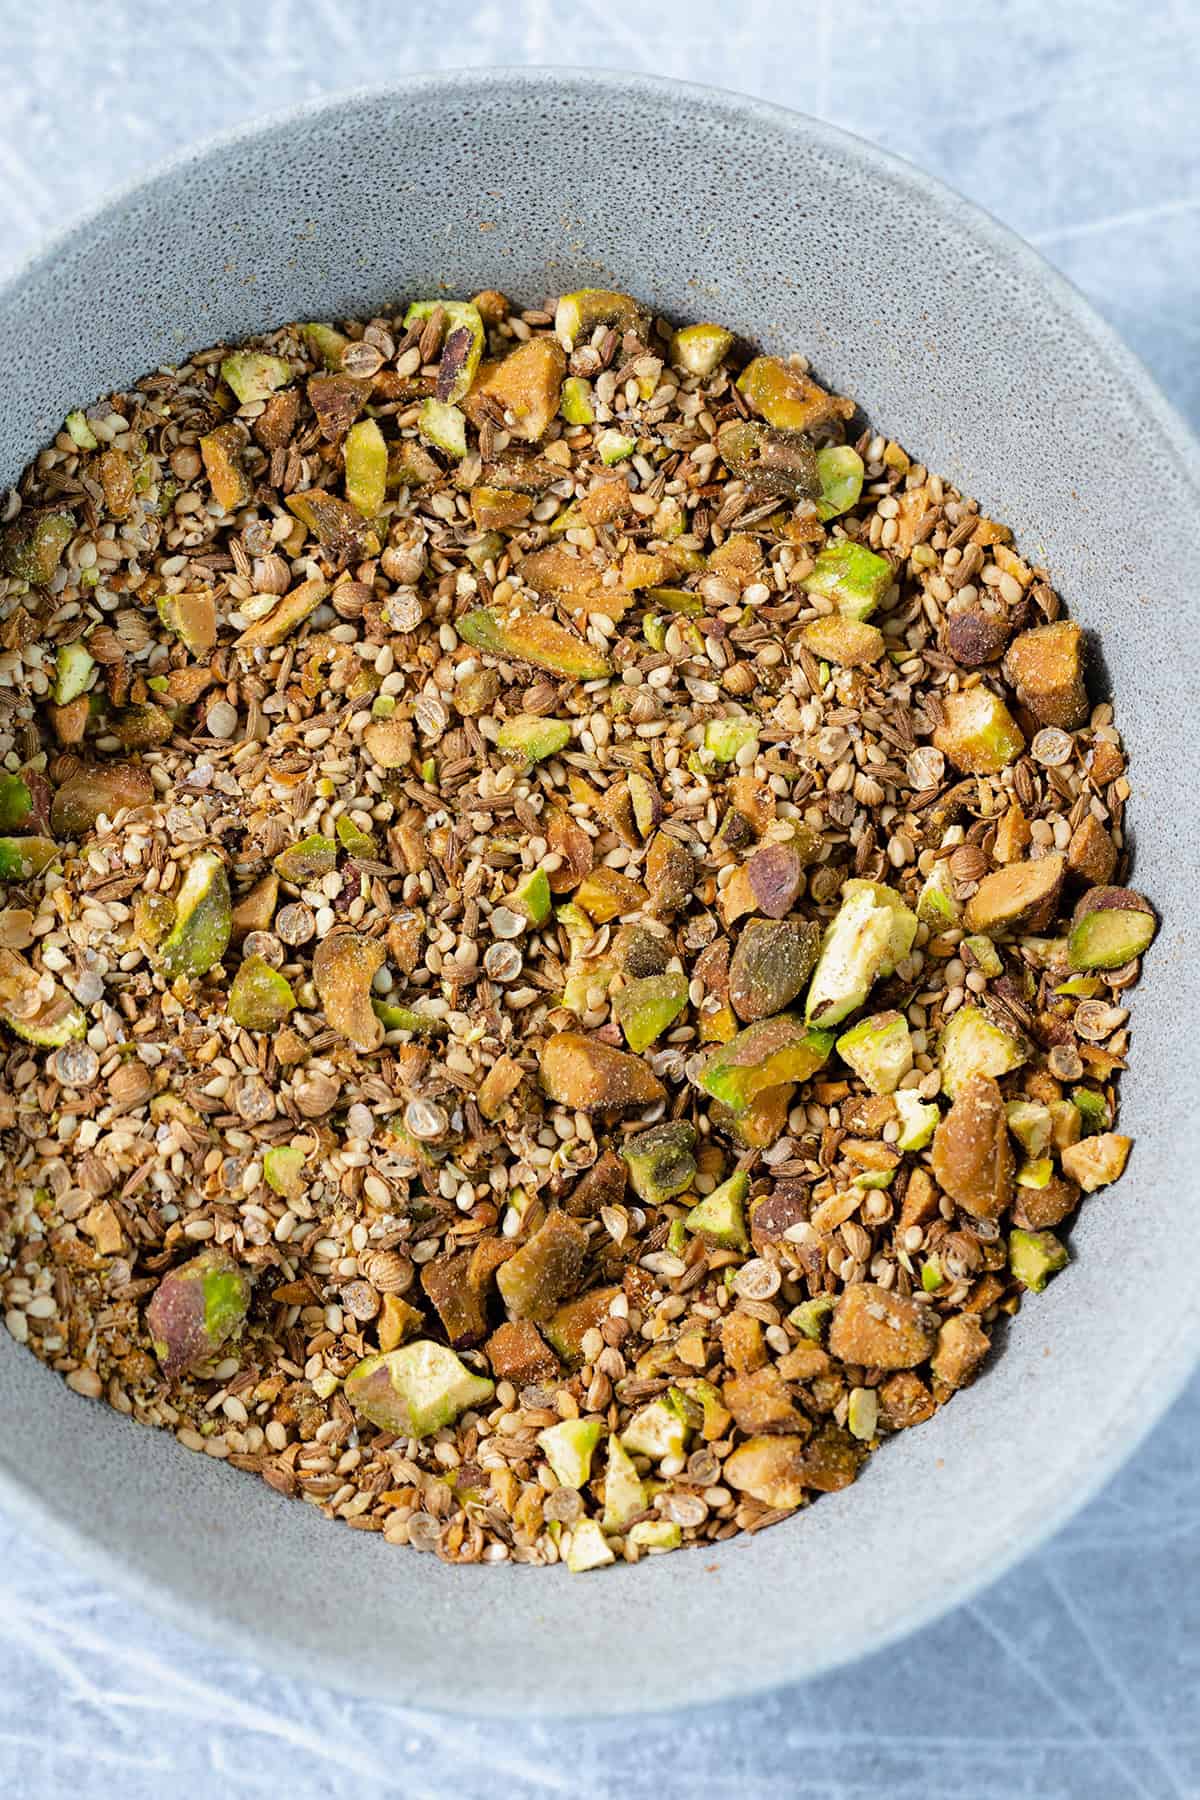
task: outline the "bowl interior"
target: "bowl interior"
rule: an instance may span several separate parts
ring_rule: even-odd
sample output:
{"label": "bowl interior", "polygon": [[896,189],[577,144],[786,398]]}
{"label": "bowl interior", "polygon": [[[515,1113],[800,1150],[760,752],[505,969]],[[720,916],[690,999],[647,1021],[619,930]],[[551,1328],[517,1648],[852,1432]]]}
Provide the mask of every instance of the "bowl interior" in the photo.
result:
{"label": "bowl interior", "polygon": [[697,1701],[811,1672],[879,1645],[994,1575],[1078,1503],[1151,1424],[1192,1365],[1200,1332],[1187,1241],[1200,1140],[1192,1028],[1200,960],[1187,828],[1197,756],[1189,729],[1196,676],[1193,534],[1199,483],[1189,438],[1131,359],[1045,266],[963,202],[856,141],[770,107],[652,80],[529,72],[429,79],[323,106],[213,145],[118,199],[64,238],[0,293],[0,340],[13,347],[0,396],[0,479],[11,480],[71,407],[197,347],[297,318],[361,314],[414,294],[499,286],[529,304],[566,287],[615,284],[680,318],[714,318],[775,350],[804,349],[828,383],[857,397],[873,420],[1015,528],[1025,554],[1044,561],[1076,617],[1098,634],[1132,761],[1138,878],[1165,918],[1134,1005],[1135,1057],[1125,1084],[1123,1124],[1140,1142],[1121,1185],[1088,1201],[1072,1238],[1077,1260],[1023,1315],[988,1376],[931,1423],[892,1442],[856,1486],[780,1528],[708,1555],[664,1558],[582,1582],[558,1572],[456,1570],[327,1524],[313,1512],[76,1397],[1,1333],[0,1493],[39,1533],[184,1622],[304,1672],[410,1703],[476,1710],[601,1711]]}

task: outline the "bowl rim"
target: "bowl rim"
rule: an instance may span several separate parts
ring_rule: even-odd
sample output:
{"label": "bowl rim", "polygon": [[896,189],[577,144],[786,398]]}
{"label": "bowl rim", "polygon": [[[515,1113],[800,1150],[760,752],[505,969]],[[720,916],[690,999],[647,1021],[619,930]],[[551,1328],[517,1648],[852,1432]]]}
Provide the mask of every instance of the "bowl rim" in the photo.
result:
{"label": "bowl rim", "polygon": [[[1142,362],[1074,284],[1025,239],[983,207],[899,153],[807,113],[718,86],[638,72],[551,65],[481,65],[411,73],[383,82],[341,89],[270,111],[196,140],[82,209],[0,273],[0,293],[16,289],[54,264],[82,235],[118,221],[130,202],[189,168],[312,119],[364,104],[438,92],[479,90],[481,98],[494,98],[497,86],[554,90],[568,85],[601,94],[639,95],[668,107],[685,101],[713,115],[751,117],[774,133],[813,144],[858,164],[879,181],[918,194],[1054,300],[1166,443],[1181,474],[1200,505],[1200,440]],[[630,1694],[602,1713],[478,1695],[468,1712],[481,1716],[582,1718],[692,1709],[715,1700],[747,1697],[832,1672],[885,1651],[970,1601],[1043,1546],[1112,1479],[1165,1415],[1200,1364],[1200,1312],[1181,1318],[1151,1365],[1155,1379],[1114,1418],[1092,1461],[1036,1518],[946,1586],[917,1599],[865,1642],[814,1655],[808,1645],[791,1666],[713,1683],[711,1690],[681,1706],[653,1695]],[[341,1659],[332,1651],[294,1648],[286,1638],[229,1621],[201,1599],[184,1598],[129,1558],[58,1515],[51,1498],[35,1492],[19,1471],[0,1466],[0,1501],[9,1515],[79,1568],[158,1617],[229,1654],[271,1664],[292,1678],[321,1681],[344,1691],[352,1686]],[[372,1689],[359,1672],[353,1691],[399,1704],[391,1688]],[[453,1709],[434,1704],[419,1710],[449,1716]]]}

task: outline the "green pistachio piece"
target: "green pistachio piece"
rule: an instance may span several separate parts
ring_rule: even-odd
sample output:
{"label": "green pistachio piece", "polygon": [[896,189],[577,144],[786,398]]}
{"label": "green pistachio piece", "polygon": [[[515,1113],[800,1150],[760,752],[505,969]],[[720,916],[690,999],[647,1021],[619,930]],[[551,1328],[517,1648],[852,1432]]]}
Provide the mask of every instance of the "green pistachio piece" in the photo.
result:
{"label": "green pistachio piece", "polygon": [[277,390],[290,384],[294,378],[291,366],[284,358],[264,352],[241,351],[224,358],[221,364],[221,375],[242,405],[264,401]]}
{"label": "green pistachio piece", "polygon": [[977,1075],[999,1077],[1028,1061],[1028,1048],[1014,1035],[997,1024],[977,1006],[965,1005],[954,1013],[942,1031],[938,1054],[944,1092],[953,1098],[970,1078]]}
{"label": "green pistachio piece", "polygon": [[476,648],[504,658],[527,662],[551,672],[586,682],[607,678],[613,672],[611,663],[576,634],[543,613],[511,611],[501,613],[489,607],[469,613],[456,622],[456,629],[463,640]]}
{"label": "green pistachio piece", "polygon": [[641,1053],[657,1040],[682,1013],[688,1002],[688,978],[683,972],[670,972],[628,981],[613,1001],[613,1011],[632,1052]]}
{"label": "green pistachio piece", "polygon": [[647,1519],[638,1521],[629,1530],[628,1541],[640,1551],[653,1555],[666,1553],[678,1549],[682,1542],[682,1528],[677,1522],[664,1519]]}
{"label": "green pistachio piece", "polygon": [[386,1031],[404,1030],[418,1036],[440,1036],[446,1029],[445,1022],[434,1016],[409,1007],[391,1004],[379,998],[374,998],[371,1003],[374,1012]]}
{"label": "green pistachio piece", "polygon": [[893,929],[893,913],[889,905],[880,902],[867,883],[844,895],[839,911],[827,928],[806,1001],[806,1017],[826,1025],[835,1024],[862,1005],[874,981],[882,975],[889,958]]}
{"label": "green pistachio piece", "polygon": [[913,1068],[914,1060],[911,1038],[907,1020],[900,1012],[894,1010],[867,1017],[837,1039],[838,1054],[860,1077],[873,1094],[881,1095],[894,1093],[900,1082]]}
{"label": "green pistachio piece", "polygon": [[1070,1260],[1068,1250],[1051,1231],[1030,1232],[1014,1229],[1009,1235],[1009,1264],[1012,1275],[1024,1287],[1035,1292],[1043,1291],[1051,1276],[1066,1267]]}
{"label": "green pistachio piece", "polygon": [[537,715],[519,715],[502,723],[496,738],[497,747],[505,754],[532,764],[557,754],[571,741],[572,727],[570,721],[550,718]]}
{"label": "green pistachio piece", "polygon": [[612,427],[599,433],[595,441],[595,446],[602,462],[606,466],[613,466],[631,457],[636,449],[636,439],[620,432]]}
{"label": "green pistachio piece", "polygon": [[687,1230],[722,1248],[746,1252],[749,1246],[744,1213],[744,1203],[749,1191],[749,1177],[739,1169],[690,1210],[683,1222]]}
{"label": "green pistachio piece", "polygon": [[836,1039],[832,1031],[811,1029],[798,1014],[785,1013],[750,1024],[726,1043],[716,1047],[699,1075],[699,1085],[704,1091],[737,1114],[745,1112],[761,1092],[807,1079],[825,1064]]}
{"label": "green pistachio piece", "polygon": [[511,1318],[548,1319],[578,1285],[588,1248],[588,1237],[582,1226],[562,1210],[553,1210],[526,1244],[500,1266],[496,1276],[497,1287]]}
{"label": "green pistachio piece", "polygon": [[287,1196],[298,1192],[301,1186],[308,1153],[303,1147],[295,1145],[269,1147],[263,1154],[263,1174],[268,1186],[277,1194]]}
{"label": "green pistachio piece", "polygon": [[386,497],[388,469],[388,448],[378,423],[373,419],[364,419],[352,426],[343,443],[346,496],[351,505],[365,518],[375,518],[382,510]]}
{"label": "green pistachio piece", "polygon": [[79,448],[85,450],[95,450],[99,448],[99,443],[84,412],[76,409],[66,416],[65,427],[74,444]]}
{"label": "green pistachio piece", "polygon": [[244,1028],[255,1031],[271,1031],[285,1021],[296,1007],[296,998],[288,981],[260,956],[251,956],[241,963],[229,993],[228,1010],[235,1023]]}
{"label": "green pistachio piece", "polygon": [[555,1477],[562,1486],[580,1489],[590,1480],[592,1457],[605,1432],[605,1426],[599,1418],[573,1418],[538,1432],[537,1440]]}
{"label": "green pistachio piece", "polygon": [[34,969],[15,951],[0,948],[0,1023],[26,1042],[49,1048],[58,1048],[84,1037],[87,1027],[84,1013],[56,982],[48,998],[43,991],[45,976]]}
{"label": "green pistachio piece", "polygon": [[33,835],[21,837],[0,836],[0,881],[27,881],[42,873],[60,854],[59,846],[51,839]]}
{"label": "green pistachio piece", "polygon": [[312,834],[280,853],[274,860],[273,866],[280,879],[299,887],[307,887],[335,869],[338,851],[336,840],[317,834]]}
{"label": "green pistachio piece", "polygon": [[620,1152],[628,1166],[630,1183],[638,1196],[648,1204],[658,1205],[689,1188],[696,1172],[695,1149],[697,1138],[696,1128],[686,1121],[673,1121],[652,1126],[625,1141]]}
{"label": "green pistachio piece", "polygon": [[896,1142],[896,1148],[903,1152],[913,1152],[927,1147],[940,1120],[940,1110],[936,1103],[923,1103],[914,1089],[898,1089],[893,1096],[901,1124],[901,1130]]}
{"label": "green pistachio piece", "polygon": [[328,597],[330,590],[328,582],[314,576],[281,598],[269,613],[249,626],[235,641],[236,648],[269,648],[279,645],[311,615]]}
{"label": "green pistachio piece", "polygon": [[769,425],[750,420],[734,419],[721,426],[717,435],[718,452],[732,474],[760,489],[792,499],[813,500],[821,494],[821,484],[815,452],[810,441],[797,433],[778,430]]}
{"label": "green pistachio piece", "polygon": [[214,1356],[242,1328],[251,1298],[251,1279],[222,1248],[203,1251],[162,1278],[146,1310],[146,1326],[167,1378],[173,1380]]}
{"label": "green pistachio piece", "polygon": [[685,1451],[690,1429],[687,1420],[669,1396],[652,1402],[634,1415],[621,1437],[622,1446],[629,1452],[646,1456],[656,1461],[665,1457],[682,1455]]}
{"label": "green pistachio piece", "polygon": [[369,859],[377,859],[379,848],[376,839],[371,833],[363,830],[355,824],[348,814],[340,814],[337,819],[335,825],[336,836],[343,849],[351,856]]}
{"label": "green pistachio piece", "polygon": [[702,379],[712,375],[733,346],[735,335],[721,326],[704,322],[699,322],[682,328],[673,334],[670,349],[670,360],[672,365]]}
{"label": "green pistachio piece", "polygon": [[68,705],[86,691],[91,684],[96,666],[94,660],[83,643],[78,641],[59,646],[56,653],[56,673],[51,692],[54,703],[63,706]]}
{"label": "green pistachio piece", "polygon": [[29,787],[19,775],[3,774],[0,778],[0,831],[9,832],[21,826],[33,811],[33,801]]}
{"label": "green pistachio piece", "polygon": [[566,1565],[569,1572],[576,1573],[584,1572],[613,1563],[616,1559],[614,1553],[606,1543],[600,1524],[593,1518],[582,1518],[572,1529],[566,1556]]}
{"label": "green pistachio piece", "polygon": [[352,1408],[378,1427],[405,1436],[425,1438],[452,1422],[466,1409],[480,1406],[494,1395],[493,1381],[474,1374],[448,1346],[420,1338],[387,1353],[366,1357],[351,1370],[344,1383],[345,1396]]}
{"label": "green pistachio piece", "polygon": [[430,398],[423,402],[418,421],[418,429],[421,437],[448,456],[459,461],[467,455],[466,417],[457,406]]}
{"label": "green pistachio piece", "polygon": [[835,1297],[831,1295],[821,1295],[798,1304],[788,1315],[789,1320],[804,1337],[816,1341],[823,1337],[827,1324],[836,1304]]}
{"label": "green pistachio piece", "polygon": [[[552,898],[548,877],[543,869],[538,868],[525,875],[514,890],[509,899],[509,904],[514,910],[524,914],[533,929],[537,929],[547,922],[551,914]],[[588,936],[593,935],[589,925]]]}
{"label": "green pistachio piece", "polygon": [[198,977],[221,960],[229,941],[232,927],[232,904],[226,868],[220,857],[212,852],[203,852],[193,858],[175,897],[175,919],[171,930],[159,947],[158,956],[164,972],[170,977],[183,976]]}
{"label": "green pistachio piece", "polygon": [[1099,906],[1083,912],[1082,907],[1095,894],[1126,896],[1131,890],[1101,889],[1084,896],[1068,936],[1068,957],[1070,967],[1075,970],[1109,969],[1120,967],[1138,957],[1149,947],[1157,928],[1157,919],[1141,896],[1133,896],[1140,904],[1134,908],[1123,903],[1116,906]]}
{"label": "green pistachio piece", "polygon": [[584,426],[592,424],[595,418],[591,385],[586,379],[571,376],[563,381],[560,409],[561,416],[567,424],[574,426]]}
{"label": "green pistachio piece", "polygon": [[50,581],[77,527],[74,515],[66,511],[25,509],[0,532],[0,568],[5,574],[34,586],[44,585]]}
{"label": "green pistachio piece", "polygon": [[935,863],[924,883],[918,897],[916,911],[918,920],[931,926],[934,931],[956,926],[961,919],[962,909],[954,894],[954,881],[947,857]]}
{"label": "green pistachio piece", "polygon": [[821,497],[816,501],[818,517],[824,522],[841,515],[857,504],[861,495],[865,471],[861,456],[851,445],[822,447],[817,453],[817,465],[821,486]]}
{"label": "green pistachio piece", "polygon": [[640,335],[646,328],[648,316],[645,308],[630,295],[610,290],[587,288],[561,296],[556,309],[554,327],[557,336],[577,344],[584,338],[590,338],[597,326],[604,325],[621,333],[632,331]]}
{"label": "green pistachio piece", "polygon": [[1006,1103],[1005,1111],[1008,1128],[1021,1145],[1030,1159],[1038,1159],[1051,1141],[1053,1126],[1053,1116],[1048,1106],[1024,1100],[1013,1100]]}
{"label": "green pistachio piece", "polygon": [[933,744],[963,773],[996,774],[1020,755],[1025,747],[1024,735],[1002,700],[986,686],[979,685],[959,692],[941,694],[944,720],[934,731]]}
{"label": "green pistachio piece", "polygon": [[849,539],[829,545],[820,552],[811,571],[801,582],[805,590],[833,600],[841,616],[852,621],[863,621],[879,606],[895,578],[890,560]]}
{"label": "green pistachio piece", "polygon": [[603,1529],[612,1532],[620,1531],[635,1517],[647,1509],[648,1499],[645,1486],[638,1475],[634,1463],[617,1435],[613,1432],[608,1439],[604,1492]]}
{"label": "green pistachio piece", "polygon": [[716,761],[723,764],[734,762],[742,750],[758,743],[759,720],[738,716],[709,721],[705,726],[704,749]]}
{"label": "green pistachio piece", "polygon": [[1072,1090],[1071,1099],[1081,1117],[1081,1135],[1085,1137],[1108,1131],[1112,1121],[1111,1112],[1103,1096],[1086,1087],[1077,1087]]}
{"label": "green pistachio piece", "polygon": [[447,319],[437,383],[437,401],[452,406],[465,397],[471,388],[478,370],[485,339],[483,320],[474,303],[432,299],[412,303],[404,316],[405,330],[426,320],[439,308]]}
{"label": "green pistachio piece", "polygon": [[349,347],[350,339],[330,325],[321,323],[306,323],[299,328],[312,354],[319,359],[329,371],[335,373],[340,370],[344,352]]}
{"label": "green pistachio piece", "polygon": [[794,433],[804,432],[833,418],[848,418],[854,411],[853,403],[823,389],[805,372],[774,357],[760,356],[752,360],[738,378],[737,388],[771,426]]}

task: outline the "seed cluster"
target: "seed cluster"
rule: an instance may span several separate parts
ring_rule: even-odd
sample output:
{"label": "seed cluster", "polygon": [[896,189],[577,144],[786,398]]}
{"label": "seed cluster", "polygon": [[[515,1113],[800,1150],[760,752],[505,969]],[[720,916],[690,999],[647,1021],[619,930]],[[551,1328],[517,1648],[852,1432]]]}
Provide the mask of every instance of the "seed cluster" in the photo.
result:
{"label": "seed cluster", "polygon": [[72,415],[7,497],[0,523],[0,1133],[0,1306],[8,1329],[74,1387],[349,1523],[449,1560],[594,1566],[764,1527],[855,1477],[871,1448],[929,1415],[978,1372],[995,1322],[1068,1260],[1059,1228],[1085,1193],[1120,1175],[1130,1143],[1112,1130],[1129,1035],[1125,997],[1156,924],[1143,896],[1119,886],[1129,785],[1111,706],[1088,701],[1079,632],[1006,529],[813,381],[802,358],[752,357],[717,325],[671,329],[628,296],[588,289],[522,312],[497,292],[212,349]]}

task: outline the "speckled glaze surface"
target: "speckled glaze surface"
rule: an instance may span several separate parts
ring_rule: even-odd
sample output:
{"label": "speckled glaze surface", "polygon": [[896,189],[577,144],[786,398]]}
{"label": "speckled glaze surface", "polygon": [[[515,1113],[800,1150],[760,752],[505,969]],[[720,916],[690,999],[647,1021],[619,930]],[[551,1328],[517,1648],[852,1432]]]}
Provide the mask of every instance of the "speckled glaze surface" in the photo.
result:
{"label": "speckled glaze surface", "polygon": [[[1103,638],[1102,679],[1112,682],[1133,764],[1137,878],[1165,914],[1159,943],[1135,999],[1136,1054],[1124,1088],[1123,1126],[1139,1139],[1128,1176],[1088,1202],[1072,1238],[1077,1261],[1023,1315],[987,1376],[929,1424],[890,1444],[857,1485],[757,1539],[578,1580],[559,1571],[453,1569],[348,1531],[75,1396],[6,1337],[0,1338],[0,1496],[43,1537],[178,1621],[289,1669],[387,1699],[478,1711],[634,1710],[706,1699],[812,1673],[877,1647],[966,1596],[1061,1522],[1131,1450],[1191,1372],[1200,1344],[1191,1259],[1178,1253],[1192,1231],[1200,1131],[1193,1019],[1200,1005],[1194,898],[1194,537],[1200,470],[1195,443],[1132,358],[1040,259],[962,200],[854,138],[758,103],[644,78],[527,71],[433,77],[320,105],[216,142],[113,201],[14,277],[0,295],[0,342],[20,345],[0,392],[0,480],[10,480],[73,404],[200,345],[298,317],[362,313],[417,291],[500,285],[525,300],[589,282],[630,287],[668,315],[716,318],[775,350],[804,347],[828,382],[856,396],[872,418],[1007,521],[1050,570],[1076,616]],[[544,1682],[547,1653],[571,1680]],[[672,171],[662,198],[650,170]]]}

